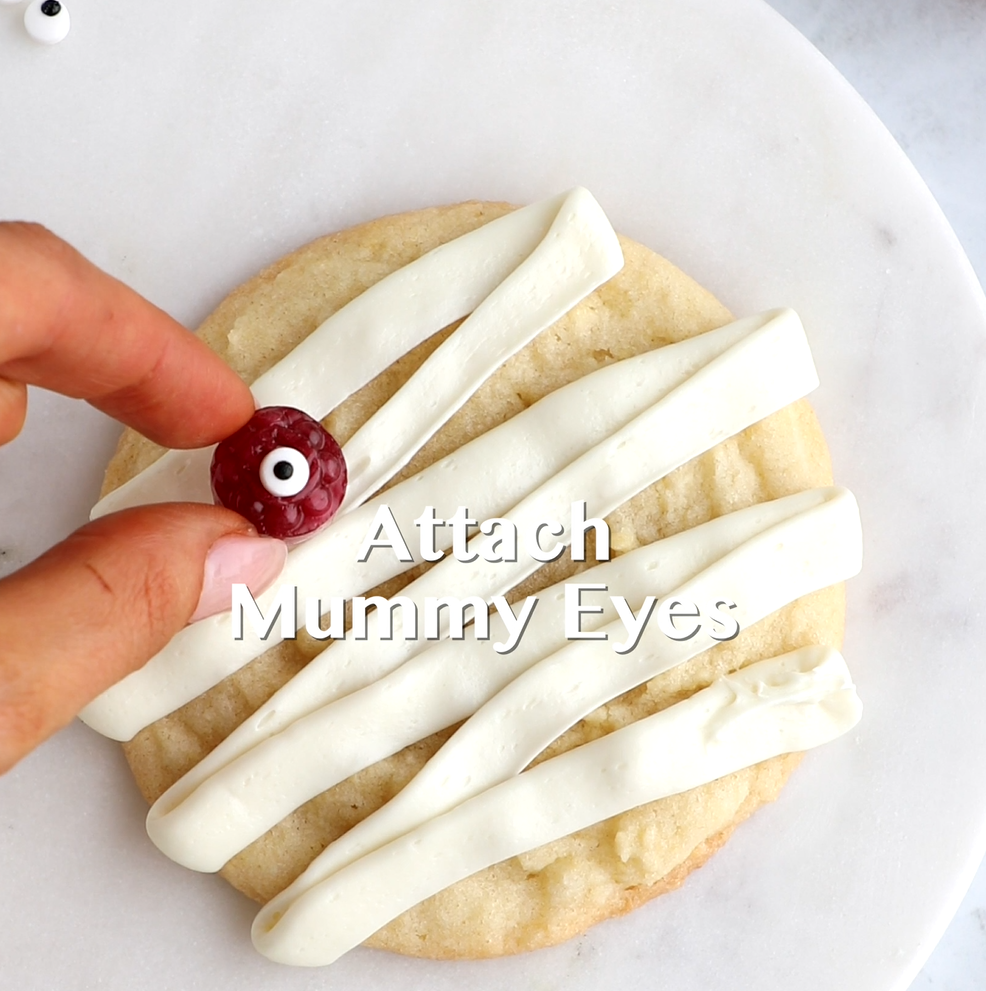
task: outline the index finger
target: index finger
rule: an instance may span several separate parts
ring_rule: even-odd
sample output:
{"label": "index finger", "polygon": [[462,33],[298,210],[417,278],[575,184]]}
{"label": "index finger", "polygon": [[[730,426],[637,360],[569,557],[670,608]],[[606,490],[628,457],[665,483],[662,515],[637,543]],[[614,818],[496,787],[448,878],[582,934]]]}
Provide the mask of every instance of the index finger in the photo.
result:
{"label": "index finger", "polygon": [[37,224],[0,223],[0,379],[40,386],[76,398],[81,398],[167,447],[200,447],[226,437],[245,423],[255,410],[248,388],[224,362],[171,317],[93,265],[71,247]]}

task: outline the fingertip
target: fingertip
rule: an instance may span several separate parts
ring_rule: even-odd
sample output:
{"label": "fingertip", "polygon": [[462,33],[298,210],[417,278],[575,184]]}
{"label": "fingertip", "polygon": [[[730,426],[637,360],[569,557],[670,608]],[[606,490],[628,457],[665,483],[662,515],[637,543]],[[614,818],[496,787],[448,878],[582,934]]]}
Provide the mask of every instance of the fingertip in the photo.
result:
{"label": "fingertip", "polygon": [[0,446],[8,443],[16,438],[20,434],[25,421],[27,409],[27,387],[22,383],[0,377]]}
{"label": "fingertip", "polygon": [[188,622],[194,622],[230,609],[233,583],[246,584],[254,598],[267,589],[281,573],[286,562],[288,550],[285,543],[273,538],[236,534],[222,537],[211,546],[205,562],[202,588],[197,606]]}
{"label": "fingertip", "polygon": [[200,393],[203,397],[202,403],[195,411],[195,420],[187,425],[188,432],[181,444],[171,446],[200,447],[223,440],[245,425],[254,414],[256,407],[253,395],[241,378],[219,357],[202,345],[203,381]]}
{"label": "fingertip", "polygon": [[229,366],[190,332],[175,325],[176,333],[164,341],[158,360],[141,379],[108,395],[89,401],[105,413],[129,425],[154,442],[170,448],[188,449],[207,446],[224,439],[244,425],[255,412],[255,402],[249,388]]}
{"label": "fingertip", "polygon": [[[163,446],[193,448],[219,441],[244,425],[255,410],[252,395],[241,379],[205,344],[162,310],[98,268],[44,227],[23,223],[0,223],[0,325],[18,328],[16,334],[0,335],[0,375],[85,400]],[[12,417],[3,432],[11,435],[19,428]]]}

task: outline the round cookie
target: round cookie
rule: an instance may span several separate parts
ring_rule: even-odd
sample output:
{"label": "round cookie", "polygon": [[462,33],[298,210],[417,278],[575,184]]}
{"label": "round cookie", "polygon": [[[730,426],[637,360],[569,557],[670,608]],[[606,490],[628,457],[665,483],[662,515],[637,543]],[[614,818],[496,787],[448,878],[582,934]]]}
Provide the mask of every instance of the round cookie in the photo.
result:
{"label": "round cookie", "polygon": [[[369,945],[434,958],[490,957],[554,944],[677,886],[722,844],[736,825],[779,792],[799,758],[789,754],[677,796],[652,803],[475,874],[422,903],[375,934]],[[394,479],[405,478],[568,382],[611,362],[715,328],[732,319],[720,303],[671,264],[635,242],[622,240],[626,263],[622,271],[505,364]],[[333,312],[384,276],[431,249],[510,210],[505,204],[469,203],[389,217],[320,239],[271,266],[226,298],[198,333],[249,382],[274,364]],[[673,472],[608,516],[616,554],[749,505],[832,482],[828,452],[808,402],[800,400]],[[364,770],[307,803],[230,861],[221,872],[238,890],[263,903],[291,882],[329,842],[391,798],[451,734],[452,727]],[[814,642],[840,646],[844,620],[843,590],[838,586],[807,596],[740,634],[593,712],[551,745],[542,758],[568,749],[677,702],[725,673],[753,661]],[[124,749],[143,795],[152,802],[323,647],[302,634],[275,647],[210,691],[139,733]],[[446,328],[386,370],[322,421],[342,444],[385,401],[453,328]],[[128,431],[107,471],[104,494],[156,459],[161,449]],[[584,568],[565,557],[542,568],[511,593],[511,600],[529,595]],[[391,594],[421,572],[416,569],[367,594]]]}

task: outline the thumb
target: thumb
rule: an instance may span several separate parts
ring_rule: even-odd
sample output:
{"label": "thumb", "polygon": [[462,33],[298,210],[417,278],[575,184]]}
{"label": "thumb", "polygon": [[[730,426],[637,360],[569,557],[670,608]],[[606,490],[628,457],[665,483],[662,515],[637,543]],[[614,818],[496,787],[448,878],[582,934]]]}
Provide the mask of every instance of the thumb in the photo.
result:
{"label": "thumb", "polygon": [[167,504],[134,508],[89,523],[23,569],[0,583],[0,774],[67,722],[90,700],[152,657],[188,622],[229,607],[231,582],[244,582],[257,595],[282,571],[287,551],[283,542],[261,537],[239,516],[222,508],[187,504]]}

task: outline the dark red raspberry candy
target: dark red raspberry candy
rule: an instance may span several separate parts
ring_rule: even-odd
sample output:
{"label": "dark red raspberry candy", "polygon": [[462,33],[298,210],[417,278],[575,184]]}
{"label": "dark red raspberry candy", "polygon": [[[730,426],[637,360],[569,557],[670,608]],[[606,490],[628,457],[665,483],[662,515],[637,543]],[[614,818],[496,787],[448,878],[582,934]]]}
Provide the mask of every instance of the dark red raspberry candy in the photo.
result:
{"label": "dark red raspberry candy", "polygon": [[246,425],[218,445],[213,456],[211,471],[212,488],[216,502],[246,517],[261,534],[282,539],[298,538],[310,534],[330,521],[342,502],[347,487],[347,469],[342,451],[335,439],[315,420],[300,410],[283,406],[259,408]]}

